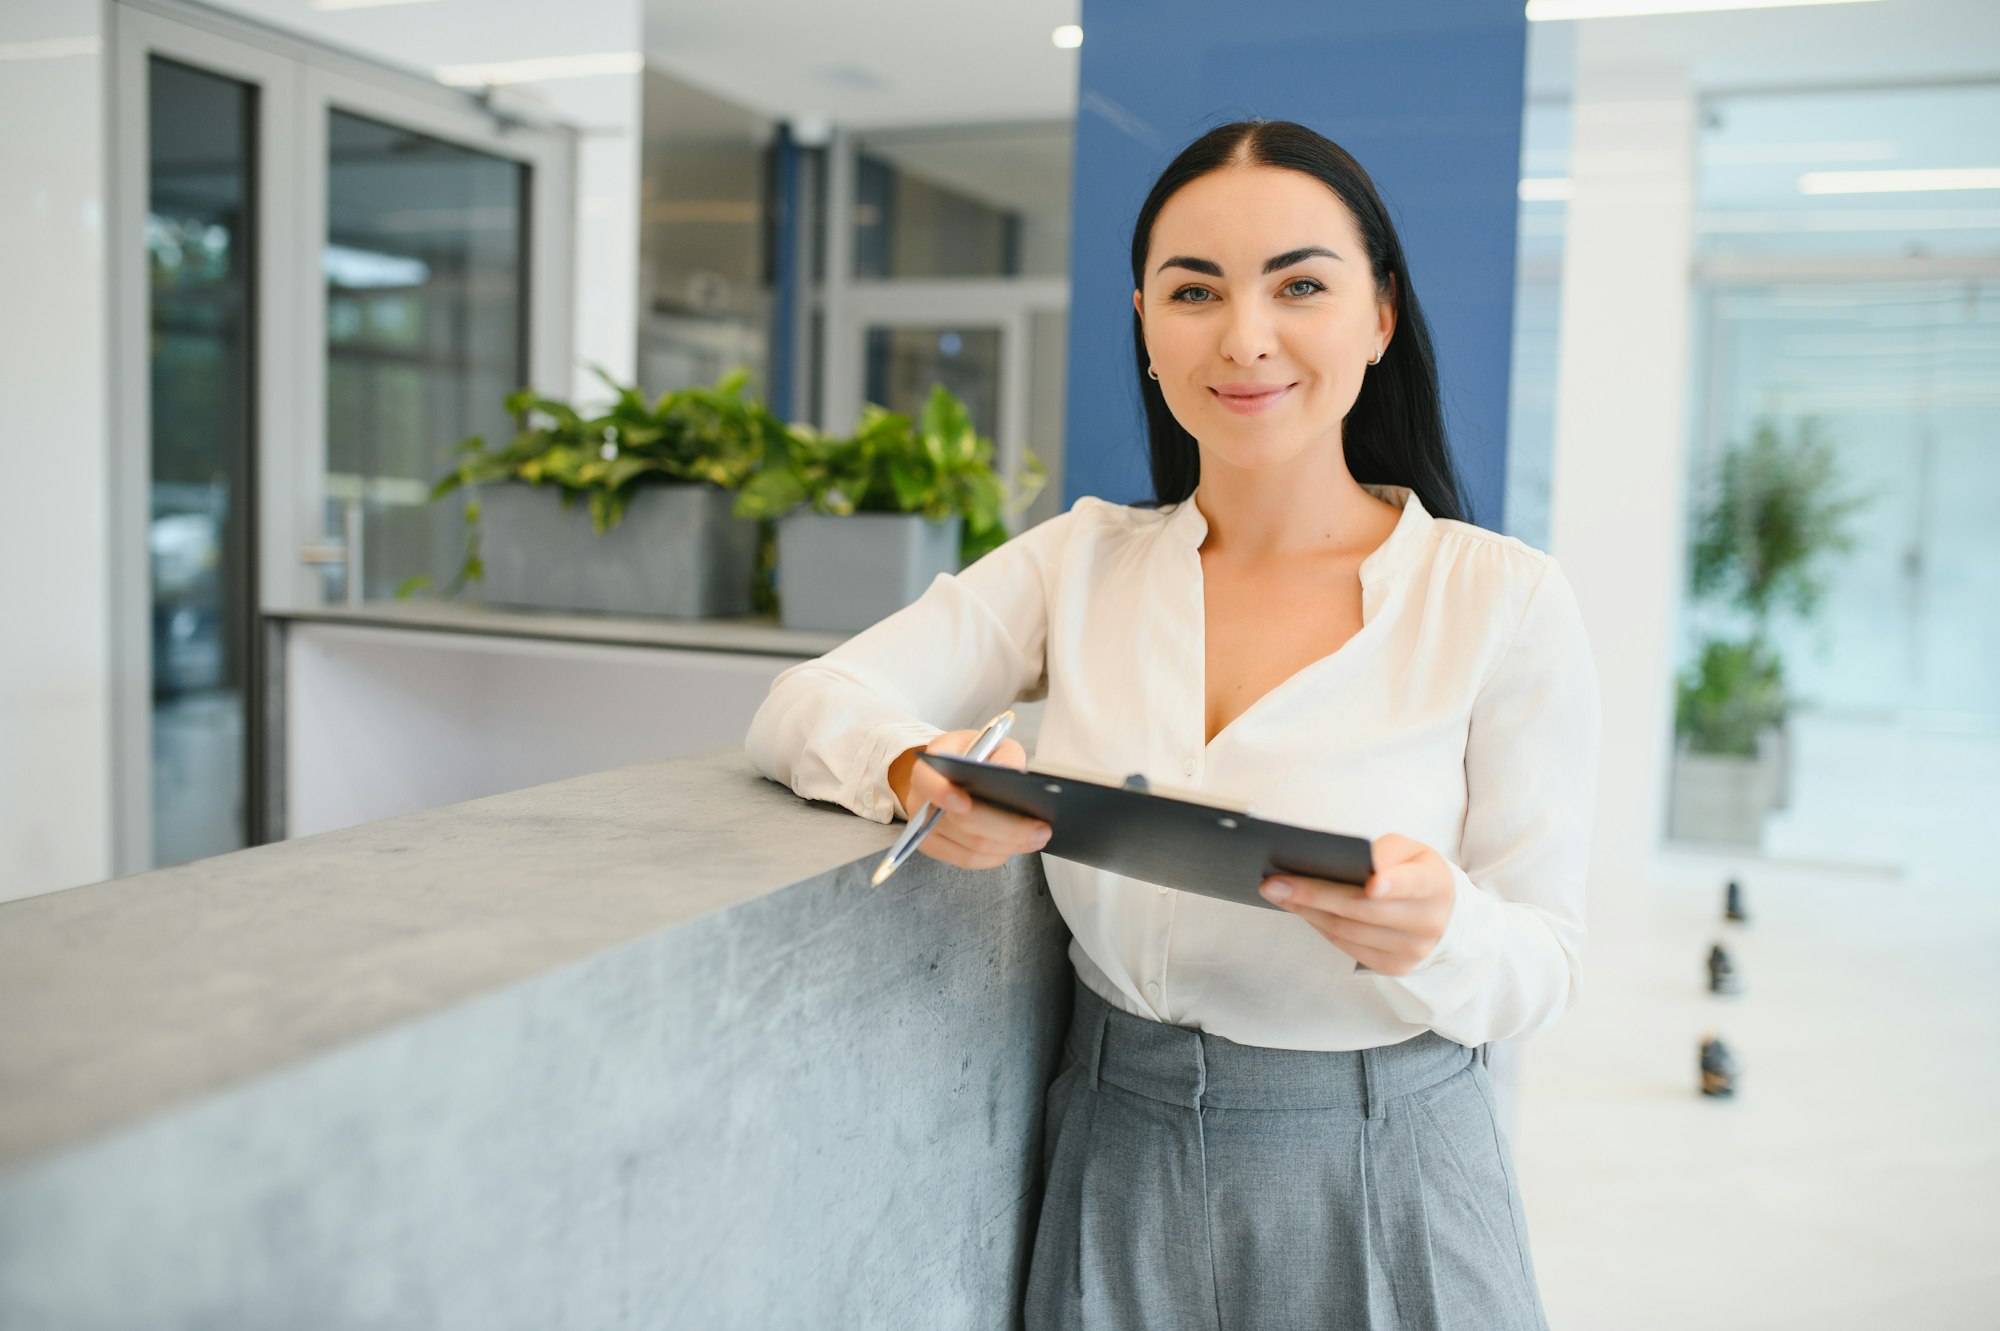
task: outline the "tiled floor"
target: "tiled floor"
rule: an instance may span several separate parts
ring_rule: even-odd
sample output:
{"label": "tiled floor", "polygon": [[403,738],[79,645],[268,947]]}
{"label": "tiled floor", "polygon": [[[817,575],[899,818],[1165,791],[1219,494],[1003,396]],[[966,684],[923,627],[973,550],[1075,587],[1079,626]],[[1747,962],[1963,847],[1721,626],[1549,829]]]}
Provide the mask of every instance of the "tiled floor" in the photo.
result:
{"label": "tiled floor", "polygon": [[[1908,869],[1872,872],[1682,854],[1661,865],[1657,881],[1618,892],[1595,884],[1583,999],[1560,1025],[1525,1049],[1517,1152],[1544,1299],[1555,1331],[1685,1331],[2000,1328],[2000,877],[1991,850],[2000,804],[1992,739],[1951,741],[1965,762],[1931,766],[1890,817],[1913,838],[1898,849]],[[1737,1099],[1711,1102],[1695,1094],[1697,1043],[1703,1030],[1720,1031],[1743,1070]],[[1860,817],[1833,795],[1843,765],[1817,761],[1803,772],[1790,838],[1820,811]],[[1746,986],[1740,997],[1708,995],[1704,959],[1717,939],[1733,953]],[[1740,869],[1752,918],[1746,926],[1722,923],[1722,884]]]}

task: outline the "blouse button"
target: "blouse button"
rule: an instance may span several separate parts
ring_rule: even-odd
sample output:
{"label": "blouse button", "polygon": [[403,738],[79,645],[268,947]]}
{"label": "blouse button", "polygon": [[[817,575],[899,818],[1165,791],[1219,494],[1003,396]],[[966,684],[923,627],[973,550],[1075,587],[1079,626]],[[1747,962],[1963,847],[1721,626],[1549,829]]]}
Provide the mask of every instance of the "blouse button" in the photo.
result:
{"label": "blouse button", "polygon": [[1146,986],[1146,990],[1150,997],[1157,999],[1160,994],[1160,987],[1157,981],[1149,981]]}
{"label": "blouse button", "polygon": [[1193,760],[1187,760],[1184,764],[1183,772],[1185,776],[1193,776],[1196,764]]}

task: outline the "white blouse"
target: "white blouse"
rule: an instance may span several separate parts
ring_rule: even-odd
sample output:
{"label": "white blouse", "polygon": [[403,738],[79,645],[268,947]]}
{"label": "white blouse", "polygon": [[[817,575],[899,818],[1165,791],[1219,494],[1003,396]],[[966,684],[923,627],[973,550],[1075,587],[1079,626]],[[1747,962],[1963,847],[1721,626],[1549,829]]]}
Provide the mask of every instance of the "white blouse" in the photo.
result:
{"label": "white blouse", "polygon": [[1445,935],[1415,971],[1399,977],[1364,971],[1298,916],[1153,885],[1043,854],[1047,882],[1073,937],[1069,955],[1082,980],[1117,1008],[1264,1047],[1339,1051],[1398,1043],[1428,1028],[1468,1046],[1546,1029],[1576,996],[1599,737],[1595,668],[1572,591],[1555,560],[1511,537],[1430,515],[1407,487],[1366,487],[1403,511],[1390,537],[1360,564],[1363,627],[1345,644],[1278,684],[1205,744],[1205,624],[1199,495],[1162,510],[1083,499],[953,575],[939,575],[919,599],[827,653],[777,675],[745,739],[750,762],[803,797],[834,802],[880,823],[908,817],[885,780],[892,760],[945,730],[976,728],[1017,700],[1047,698],[1033,761],[1128,774],[1246,804],[1260,816],[1372,839],[1394,831],[1432,847],[1452,865],[1457,894]]}

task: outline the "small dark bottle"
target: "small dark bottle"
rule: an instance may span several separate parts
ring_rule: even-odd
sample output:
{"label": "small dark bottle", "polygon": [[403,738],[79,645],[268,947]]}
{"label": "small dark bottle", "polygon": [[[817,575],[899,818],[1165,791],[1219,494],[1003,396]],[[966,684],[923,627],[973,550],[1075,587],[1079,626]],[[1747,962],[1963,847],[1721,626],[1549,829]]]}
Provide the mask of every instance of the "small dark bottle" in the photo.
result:
{"label": "small dark bottle", "polygon": [[1721,995],[1732,995],[1741,992],[1741,982],[1731,958],[1718,942],[1713,945],[1707,961],[1710,992]]}
{"label": "small dark bottle", "polygon": [[1728,883],[1726,891],[1724,916],[1726,920],[1734,922],[1747,922],[1748,916],[1744,909],[1742,889],[1739,880],[1732,879]]}
{"label": "small dark bottle", "polygon": [[1731,1098],[1735,1095],[1738,1070],[1734,1059],[1720,1039],[1712,1033],[1703,1039],[1700,1049],[1700,1090],[1702,1095],[1717,1098]]}

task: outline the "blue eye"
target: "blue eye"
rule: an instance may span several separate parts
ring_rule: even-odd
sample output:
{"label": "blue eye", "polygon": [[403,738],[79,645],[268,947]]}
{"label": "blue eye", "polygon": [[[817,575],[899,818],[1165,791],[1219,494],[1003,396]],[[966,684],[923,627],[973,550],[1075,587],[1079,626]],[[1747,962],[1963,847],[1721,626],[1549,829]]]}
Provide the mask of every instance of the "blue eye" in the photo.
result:
{"label": "blue eye", "polygon": [[1197,286],[1188,286],[1177,290],[1168,299],[1188,303],[1209,303],[1215,294],[1209,289]]}
{"label": "blue eye", "polygon": [[1308,296],[1325,289],[1322,284],[1311,278],[1299,278],[1287,283],[1282,289],[1283,294],[1294,296]]}

